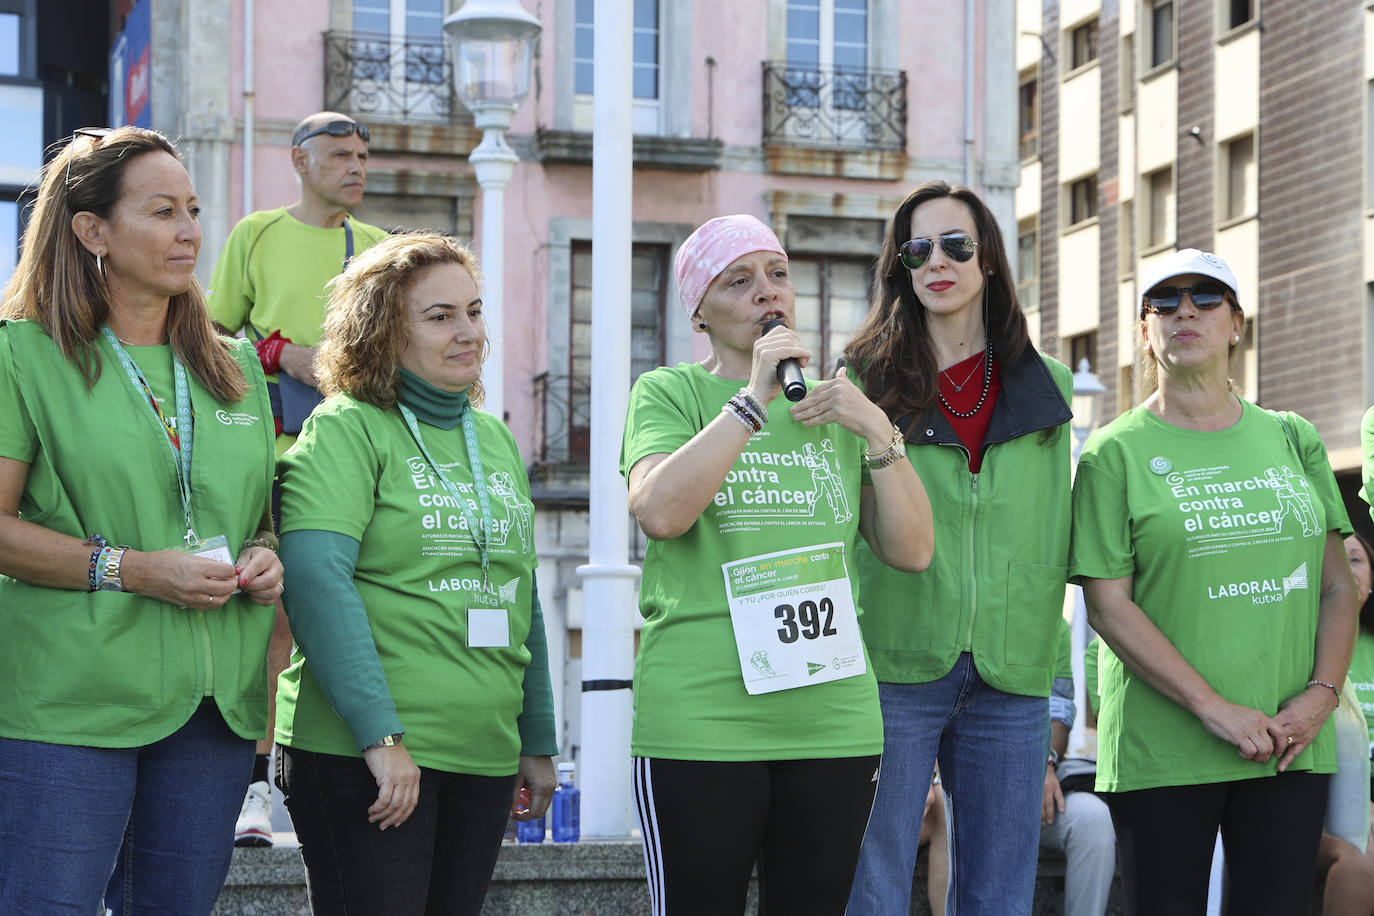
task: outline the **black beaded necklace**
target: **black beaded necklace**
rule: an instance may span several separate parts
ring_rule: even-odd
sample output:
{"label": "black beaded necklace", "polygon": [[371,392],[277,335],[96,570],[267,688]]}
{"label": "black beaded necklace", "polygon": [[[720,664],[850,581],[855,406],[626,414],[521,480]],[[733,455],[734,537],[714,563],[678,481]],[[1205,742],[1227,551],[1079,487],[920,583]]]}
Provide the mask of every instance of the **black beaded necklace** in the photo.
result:
{"label": "black beaded necklace", "polygon": [[984,357],[984,367],[982,388],[980,396],[975,406],[967,412],[958,411],[951,405],[937,385],[937,393],[940,401],[946,410],[954,416],[961,419],[971,418],[977,414],[986,401],[990,388],[993,355],[990,332],[986,338]]}

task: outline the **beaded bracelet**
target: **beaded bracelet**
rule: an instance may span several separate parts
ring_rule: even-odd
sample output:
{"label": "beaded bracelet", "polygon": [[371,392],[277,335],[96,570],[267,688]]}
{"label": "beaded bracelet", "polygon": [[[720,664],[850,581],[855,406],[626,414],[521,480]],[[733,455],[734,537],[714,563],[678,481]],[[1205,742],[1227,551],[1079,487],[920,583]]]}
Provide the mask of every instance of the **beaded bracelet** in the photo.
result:
{"label": "beaded bracelet", "polygon": [[766,406],[761,403],[747,387],[743,387],[736,395],[743,400],[754,416],[759,422],[760,428],[767,422],[768,414]]}
{"label": "beaded bracelet", "polygon": [[893,437],[886,449],[876,453],[871,453],[865,449],[864,460],[866,465],[870,471],[883,469],[896,463],[906,456],[904,438],[899,428],[893,425]]}
{"label": "beaded bracelet", "polygon": [[246,539],[241,546],[240,550],[246,550],[247,548],[255,546],[267,549],[275,553],[279,553],[279,542],[275,535],[269,532],[267,533],[261,533],[257,536],[252,538]]}
{"label": "beaded bracelet", "polygon": [[1340,689],[1334,684],[1324,681],[1316,679],[1312,679],[1307,682],[1307,687],[1320,686],[1330,689],[1336,695],[1336,707],[1333,708],[1339,707],[1341,696]]}
{"label": "beaded bracelet", "polygon": [[751,435],[758,432],[762,427],[757,417],[753,415],[743,401],[736,395],[729,399],[722,408],[722,412],[726,413],[734,417],[750,431]]}
{"label": "beaded bracelet", "polygon": [[98,571],[101,565],[101,555],[108,542],[101,534],[93,533],[82,544],[94,547],[90,557],[88,571],[88,579],[89,589],[92,593],[98,589],[99,576]]}
{"label": "beaded bracelet", "polygon": [[760,429],[767,423],[767,410],[748,392],[747,388],[743,388],[731,398],[737,408],[744,410],[757,426]]}

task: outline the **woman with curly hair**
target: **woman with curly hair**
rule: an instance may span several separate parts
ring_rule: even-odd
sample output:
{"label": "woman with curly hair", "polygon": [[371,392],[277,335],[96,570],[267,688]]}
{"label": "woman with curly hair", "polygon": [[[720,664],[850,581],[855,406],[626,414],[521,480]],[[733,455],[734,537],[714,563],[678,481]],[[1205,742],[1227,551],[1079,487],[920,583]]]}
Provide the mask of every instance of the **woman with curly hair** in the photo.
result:
{"label": "woman with curly hair", "polygon": [[477,914],[482,906],[508,818],[541,816],[553,792],[554,727],[545,638],[534,578],[535,552],[527,475],[513,436],[500,419],[477,409],[482,397],[480,374],[487,349],[477,262],[466,246],[438,234],[416,233],[390,237],[355,258],[332,290],[318,362],[321,390],[329,397],[312,413],[295,445],[281,458],[283,554],[297,569],[287,581],[284,603],[298,648],[280,680],[275,737],[280,748],[279,781],[302,847],[312,908],[316,913]]}

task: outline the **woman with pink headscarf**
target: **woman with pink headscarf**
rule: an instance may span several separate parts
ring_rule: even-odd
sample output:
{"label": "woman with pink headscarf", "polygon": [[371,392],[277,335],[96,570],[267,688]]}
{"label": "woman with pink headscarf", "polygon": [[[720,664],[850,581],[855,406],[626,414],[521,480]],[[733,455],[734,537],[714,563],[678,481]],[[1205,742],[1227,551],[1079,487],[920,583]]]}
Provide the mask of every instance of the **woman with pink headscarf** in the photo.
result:
{"label": "woman with pink headscarf", "polygon": [[[795,297],[786,254],[774,233],[752,216],[736,215],[709,220],[681,246],[674,264],[683,308],[695,331],[708,337],[711,352],[703,362],[656,369],[639,378],[631,395],[621,456],[631,509],[648,539],[640,603],[645,620],[635,676],[634,782],[654,914],[743,913],[751,869],[758,863],[761,914],[842,914],[875,791],[883,739],[876,684],[858,626],[853,557],[860,534],[882,560],[902,570],[921,571],[933,555],[930,501],[889,420],[840,369],[793,404],[783,398],[778,367],[786,359],[805,366],[812,356],[792,329]],[[728,830],[721,830],[720,812],[729,812]]]}

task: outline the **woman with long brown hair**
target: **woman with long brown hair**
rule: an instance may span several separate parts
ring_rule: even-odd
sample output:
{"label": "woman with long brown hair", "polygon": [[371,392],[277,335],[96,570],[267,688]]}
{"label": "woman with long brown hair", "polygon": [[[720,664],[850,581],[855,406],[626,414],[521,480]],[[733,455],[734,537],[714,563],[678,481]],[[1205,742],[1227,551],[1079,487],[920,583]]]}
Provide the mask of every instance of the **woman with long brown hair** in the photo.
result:
{"label": "woman with long brown hair", "polygon": [[127,128],[81,130],[46,166],[16,272],[4,294],[0,338],[0,624],[0,856],[0,912],[94,911],[208,913],[219,893],[232,853],[231,831],[266,712],[265,651],[283,578],[267,511],[273,470],[272,425],[263,375],[250,346],[215,334],[193,274],[201,238],[198,201],[175,147],[158,132]]}
{"label": "woman with long brown hair", "polygon": [[931,180],[913,190],[891,219],[878,259],[872,307],[845,355],[869,394],[901,431],[906,457],[919,472],[932,504],[937,549],[930,567],[920,574],[900,572],[861,547],[858,560],[863,633],[877,676],[885,733],[882,774],[850,901],[850,914],[904,914],[908,911],[922,801],[936,761],[952,807],[950,909],[961,913],[1029,912],[1033,895],[1050,719],[1048,704],[1055,659],[1057,618],[1062,609],[1069,530],[1069,370],[1031,345],[995,217],[972,190]]}

